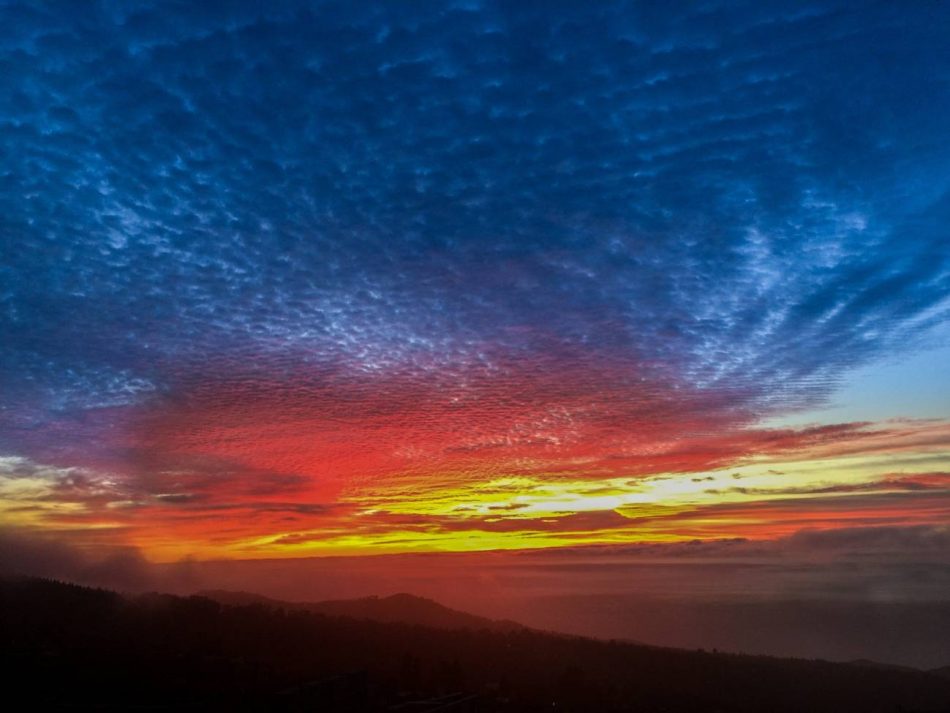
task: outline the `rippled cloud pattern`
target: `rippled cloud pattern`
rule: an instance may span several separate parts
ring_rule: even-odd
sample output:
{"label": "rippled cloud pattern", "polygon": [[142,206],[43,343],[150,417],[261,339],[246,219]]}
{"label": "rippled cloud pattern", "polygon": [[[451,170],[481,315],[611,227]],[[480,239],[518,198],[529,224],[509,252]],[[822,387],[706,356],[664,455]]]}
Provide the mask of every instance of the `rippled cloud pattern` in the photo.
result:
{"label": "rippled cloud pattern", "polygon": [[[703,3],[677,11],[647,3],[284,3],[27,3],[0,5],[0,493],[7,519],[36,528],[139,544],[165,556],[232,548],[245,554],[293,543],[330,548],[460,546],[459,532],[481,532],[483,547],[757,533],[734,509],[754,508],[763,487],[801,513],[827,488],[872,482],[881,491],[851,490],[848,503],[874,502],[889,514],[859,525],[932,523],[947,515],[950,430],[941,423],[827,424],[805,429],[766,429],[762,420],[820,406],[852,369],[923,346],[950,311],[950,9],[942,3]],[[739,493],[743,477],[766,477],[765,459],[806,462],[774,487],[759,483]],[[827,453],[864,462],[815,475],[807,459]],[[720,529],[691,524],[702,508],[725,508]],[[778,528],[786,535],[805,525],[813,513]]]}

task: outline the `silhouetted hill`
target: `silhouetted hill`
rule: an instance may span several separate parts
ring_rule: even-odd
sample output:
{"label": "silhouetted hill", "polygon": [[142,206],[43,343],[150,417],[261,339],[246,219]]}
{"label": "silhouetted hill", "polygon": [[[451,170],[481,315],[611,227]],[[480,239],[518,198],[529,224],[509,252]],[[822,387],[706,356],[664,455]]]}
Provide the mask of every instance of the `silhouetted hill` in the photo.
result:
{"label": "silhouetted hill", "polygon": [[866,659],[856,659],[849,662],[849,664],[884,670],[894,670],[911,672],[919,670],[912,667],[895,664],[884,663]]}
{"label": "silhouetted hill", "polygon": [[228,605],[260,604],[266,606],[306,611],[331,616],[338,616],[382,622],[401,623],[444,629],[464,629],[502,631],[509,631],[525,628],[518,623],[506,620],[495,620],[478,616],[446,607],[432,600],[404,593],[383,597],[370,597],[346,600],[331,600],[319,602],[289,602],[273,599],[250,593],[219,590],[200,591],[200,595]]}
{"label": "silhouetted hill", "polygon": [[549,634],[526,629],[507,631],[438,628],[346,618],[266,604],[224,605],[209,598],[162,595],[126,599],[114,593],[43,580],[0,580],[0,663],[5,677],[5,700],[22,700],[37,710],[89,707],[118,710],[141,706],[157,710],[306,710],[330,712],[419,711],[563,711],[691,713],[695,711],[810,713],[950,711],[950,681],[929,673],[814,661],[683,651]]}
{"label": "silhouetted hill", "polygon": [[930,670],[931,674],[950,680],[950,666],[942,667]]}

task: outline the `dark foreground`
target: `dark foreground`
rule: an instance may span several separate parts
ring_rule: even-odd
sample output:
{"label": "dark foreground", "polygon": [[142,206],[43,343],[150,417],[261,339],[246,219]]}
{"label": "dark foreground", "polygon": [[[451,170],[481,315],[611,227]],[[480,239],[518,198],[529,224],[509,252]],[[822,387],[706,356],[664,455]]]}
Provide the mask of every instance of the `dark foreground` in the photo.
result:
{"label": "dark foreground", "polygon": [[332,616],[259,604],[229,606],[201,597],[184,598],[162,595],[128,598],[115,593],[42,580],[0,580],[0,654],[6,700],[28,701],[32,709],[263,710],[312,711],[592,711],[743,712],[950,712],[950,681],[934,674],[858,665],[684,651],[567,637],[527,630],[445,629]]}

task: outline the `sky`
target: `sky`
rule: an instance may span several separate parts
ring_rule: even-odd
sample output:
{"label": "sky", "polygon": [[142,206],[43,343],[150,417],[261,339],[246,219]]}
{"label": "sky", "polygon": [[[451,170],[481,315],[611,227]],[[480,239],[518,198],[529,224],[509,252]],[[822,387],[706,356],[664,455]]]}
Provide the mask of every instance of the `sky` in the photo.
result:
{"label": "sky", "polygon": [[[78,571],[65,546],[108,565],[114,555],[159,564],[439,553],[461,567],[468,554],[511,551],[596,565],[606,557],[825,562],[830,555],[887,568],[889,579],[863,574],[860,595],[950,598],[950,133],[950,5],[937,2],[490,3],[37,3],[5,0],[0,7],[0,517],[6,564],[47,561],[49,573]],[[707,569],[663,589],[705,591]],[[840,592],[831,573],[810,571],[812,589]],[[748,593],[765,580],[725,579]],[[785,573],[765,588],[795,592]]]}

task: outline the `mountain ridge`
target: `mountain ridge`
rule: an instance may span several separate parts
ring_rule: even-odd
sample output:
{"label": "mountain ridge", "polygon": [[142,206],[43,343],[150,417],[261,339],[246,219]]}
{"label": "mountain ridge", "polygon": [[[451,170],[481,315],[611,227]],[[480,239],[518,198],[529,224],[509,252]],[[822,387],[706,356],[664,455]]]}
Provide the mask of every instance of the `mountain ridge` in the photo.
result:
{"label": "mountain ridge", "polygon": [[400,623],[432,627],[440,629],[469,629],[505,632],[528,628],[521,624],[507,619],[497,620],[450,608],[434,600],[404,592],[381,596],[375,595],[350,599],[335,599],[312,602],[281,600],[250,592],[227,590],[202,590],[195,594],[228,605],[239,605],[258,604],[275,608],[291,609],[332,616],[339,616],[388,623]]}

